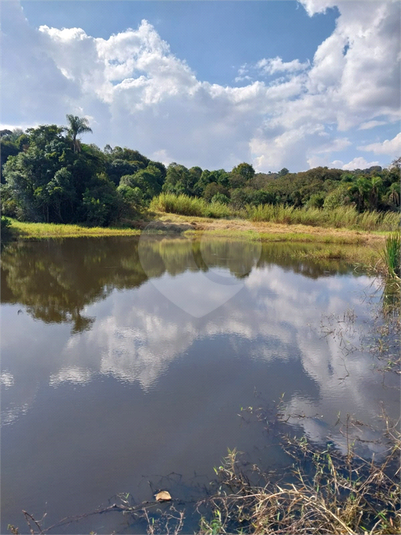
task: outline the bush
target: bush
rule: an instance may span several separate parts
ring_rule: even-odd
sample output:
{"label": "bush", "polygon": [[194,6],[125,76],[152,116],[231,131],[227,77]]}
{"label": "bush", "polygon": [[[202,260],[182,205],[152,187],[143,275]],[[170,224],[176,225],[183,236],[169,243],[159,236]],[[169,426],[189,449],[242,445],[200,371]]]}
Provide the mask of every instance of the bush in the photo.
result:
{"label": "bush", "polygon": [[348,186],[346,184],[342,184],[342,185],[332,191],[328,194],[324,200],[323,207],[330,210],[332,209],[350,205],[350,199],[348,190]]}
{"label": "bush", "polygon": [[320,193],[316,194],[313,194],[307,202],[306,205],[307,208],[322,208],[324,204],[325,199],[324,194]]}
{"label": "bush", "polygon": [[7,217],[1,216],[1,242],[9,241],[12,237],[11,222]]}

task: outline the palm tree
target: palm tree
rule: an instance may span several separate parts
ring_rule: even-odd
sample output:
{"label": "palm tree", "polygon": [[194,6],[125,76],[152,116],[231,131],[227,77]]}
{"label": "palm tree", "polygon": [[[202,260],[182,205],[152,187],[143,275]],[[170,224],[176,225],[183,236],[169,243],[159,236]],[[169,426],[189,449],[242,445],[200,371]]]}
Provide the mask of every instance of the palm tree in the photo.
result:
{"label": "palm tree", "polygon": [[394,205],[392,206],[399,206],[400,204],[400,184],[398,183],[392,183],[389,188],[388,197],[389,201]]}
{"label": "palm tree", "polygon": [[74,152],[79,152],[80,148],[79,140],[77,138],[78,134],[81,134],[87,132],[92,132],[92,129],[89,127],[87,118],[81,118],[77,116],[74,116],[70,114],[67,114],[66,117],[69,123],[69,127],[67,129],[72,138]]}
{"label": "palm tree", "polygon": [[370,204],[372,209],[377,209],[377,208],[381,193],[383,184],[381,177],[375,176],[371,178]]}
{"label": "palm tree", "polygon": [[372,188],[371,182],[363,176],[359,176],[348,188],[351,194],[356,196],[357,202],[357,207],[359,212],[362,212],[364,209],[365,201]]}

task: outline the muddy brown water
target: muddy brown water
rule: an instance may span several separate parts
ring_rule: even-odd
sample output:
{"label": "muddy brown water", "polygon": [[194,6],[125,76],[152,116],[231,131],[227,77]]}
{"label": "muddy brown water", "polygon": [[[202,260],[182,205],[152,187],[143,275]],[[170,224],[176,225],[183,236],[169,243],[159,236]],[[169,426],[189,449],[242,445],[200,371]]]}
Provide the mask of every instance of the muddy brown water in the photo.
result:
{"label": "muddy brown water", "polygon": [[[111,503],[118,492],[130,492],[137,502],[152,499],[153,493],[164,489],[185,500],[209,482],[228,449],[236,448],[264,467],[284,466],[289,460],[278,445],[272,443],[260,425],[247,425],[241,415],[241,409],[278,401],[283,393],[290,421],[316,442],[330,437],[339,448],[345,448],[344,439],[335,424],[338,414],[351,414],[363,422],[377,425],[382,401],[391,417],[399,416],[399,395],[391,376],[384,379],[367,347],[372,331],[372,303],[380,299],[372,279],[341,262],[305,260],[306,246],[217,241],[202,241],[157,236],[147,239],[129,238],[71,239],[12,244],[2,252],[1,339],[2,424],[1,443],[1,533],[7,533],[7,524],[17,525],[22,533],[29,532],[20,510],[25,509],[39,519],[47,511],[45,527],[68,515],[83,513]],[[83,523],[56,530],[60,533],[86,533],[135,532],[127,520],[115,515],[104,515]],[[375,451],[374,432],[366,427],[362,432],[366,450]]]}

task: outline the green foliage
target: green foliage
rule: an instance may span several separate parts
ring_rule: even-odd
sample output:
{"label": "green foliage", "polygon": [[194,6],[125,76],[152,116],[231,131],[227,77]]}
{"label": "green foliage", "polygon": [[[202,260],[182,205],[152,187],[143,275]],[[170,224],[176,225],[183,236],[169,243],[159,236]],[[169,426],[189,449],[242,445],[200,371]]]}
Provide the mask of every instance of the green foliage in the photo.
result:
{"label": "green foliage", "polygon": [[245,163],[241,163],[237,166],[232,169],[232,175],[239,175],[245,179],[246,180],[248,180],[254,177],[255,173],[253,166],[249,164],[244,162]]}
{"label": "green foliage", "polygon": [[188,170],[185,166],[173,162],[167,167],[166,178],[163,187],[163,192],[179,195],[184,195],[193,196],[195,193],[195,187],[199,179],[199,172],[197,168],[192,168],[192,171]]}
{"label": "green foliage", "polygon": [[285,167],[281,169],[278,174],[280,176],[284,176],[288,174],[289,174],[289,170]]}
{"label": "green foliage", "polygon": [[324,204],[325,198],[324,194],[320,193],[315,193],[317,194],[313,194],[307,202],[305,207],[312,208],[322,208]]}
{"label": "green foliage", "polygon": [[228,190],[223,186],[222,185],[215,182],[210,182],[205,189],[204,194],[203,196],[206,201],[209,202],[218,194],[223,195],[228,198]]}
{"label": "green foliage", "polygon": [[248,202],[248,196],[245,190],[241,189],[237,189],[231,192],[231,202],[232,206],[236,209],[240,209],[245,207]]}
{"label": "green foliage", "polygon": [[225,195],[222,193],[216,193],[211,200],[212,203],[218,203],[222,204],[227,205],[230,203],[230,199]]}
{"label": "green foliage", "polygon": [[[69,126],[45,125],[25,130],[0,130],[2,174],[2,214],[22,220],[42,222],[108,224],[117,217],[125,217],[129,211],[146,208],[162,193],[195,200],[191,205],[188,201],[170,202],[171,208],[179,213],[216,214],[212,217],[229,217],[246,211],[256,220],[301,222],[307,224],[344,226],[374,230],[375,223],[388,229],[395,228],[394,217],[385,218],[380,212],[400,212],[400,159],[395,160],[387,170],[377,166],[345,173],[341,170],[318,167],[304,172],[290,173],[286,167],[275,173],[255,173],[253,166],[243,161],[228,172],[223,169],[209,171],[193,165],[190,169],[173,161],[167,168],[162,163],[153,161],[136,150],[107,145],[102,152],[96,145],[81,144],[78,135],[92,131],[86,119],[68,114]],[[305,209],[299,212],[290,209]],[[102,176],[102,187],[98,184]],[[224,207],[216,210],[217,205]]]}
{"label": "green foliage", "polygon": [[117,219],[121,208],[121,199],[113,184],[109,181],[106,175],[102,174],[95,178],[92,182],[89,188],[86,189],[83,196],[82,208],[83,214],[83,220],[89,224],[95,226],[107,226]]}
{"label": "green foliage", "polygon": [[133,189],[138,188],[141,192],[143,200],[148,200],[148,201],[161,192],[163,183],[163,175],[159,168],[150,163],[146,169],[142,169],[132,175],[123,176],[120,181],[120,186],[128,186]]}
{"label": "green foliage", "polygon": [[92,129],[89,127],[87,118],[82,118],[68,114],[66,117],[70,125],[67,128],[69,135],[71,136],[73,147],[74,152],[80,152],[80,143],[77,137],[80,134],[88,132],[92,132]]}
{"label": "green foliage", "polygon": [[125,201],[137,207],[143,206],[143,195],[141,189],[138,187],[132,187],[128,185],[122,184],[117,189],[117,191]]}
{"label": "green foliage", "polygon": [[333,190],[325,197],[323,205],[324,208],[330,210],[343,206],[346,206],[350,204],[350,197],[348,192],[348,188],[346,184],[342,184]]}
{"label": "green foliage", "polygon": [[1,216],[1,243],[8,241],[12,238],[11,221],[7,218],[3,216]]}
{"label": "green foliage", "polygon": [[401,234],[399,231],[387,237],[383,255],[384,260],[388,275],[393,278],[397,277],[397,279],[401,277],[400,261],[401,249]]}

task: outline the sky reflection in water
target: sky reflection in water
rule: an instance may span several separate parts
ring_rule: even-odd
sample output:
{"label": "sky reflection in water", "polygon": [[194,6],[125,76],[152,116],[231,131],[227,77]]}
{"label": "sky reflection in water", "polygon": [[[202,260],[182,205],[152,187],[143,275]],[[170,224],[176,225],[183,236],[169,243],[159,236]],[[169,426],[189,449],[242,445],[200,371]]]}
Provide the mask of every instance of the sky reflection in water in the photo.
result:
{"label": "sky reflection in water", "polygon": [[[103,239],[19,244],[2,256],[2,447],[3,523],[12,522],[22,508],[42,511],[46,500],[55,518],[89,509],[119,491],[136,491],[139,499],[148,499],[149,490],[143,483],[143,475],[179,472],[185,477],[209,473],[230,446],[249,451],[270,464],[284,462],[280,451],[263,451],[268,441],[259,428],[241,428],[240,407],[256,404],[254,391],[270,403],[284,392],[288,414],[314,440],[324,440],[330,432],[339,446],[344,448],[344,438],[333,428],[338,412],[354,414],[360,421],[376,423],[382,399],[393,417],[400,411],[397,394],[375,369],[371,354],[358,350],[345,356],[342,337],[325,336],[323,327],[352,308],[357,320],[344,323],[347,342],[356,346],[369,335],[371,311],[362,296],[371,291],[371,279],[363,275],[357,277],[341,263],[320,265],[296,259],[304,247],[216,242],[193,243],[188,240],[149,240],[139,245],[137,239]],[[367,428],[364,437],[375,438]]]}

